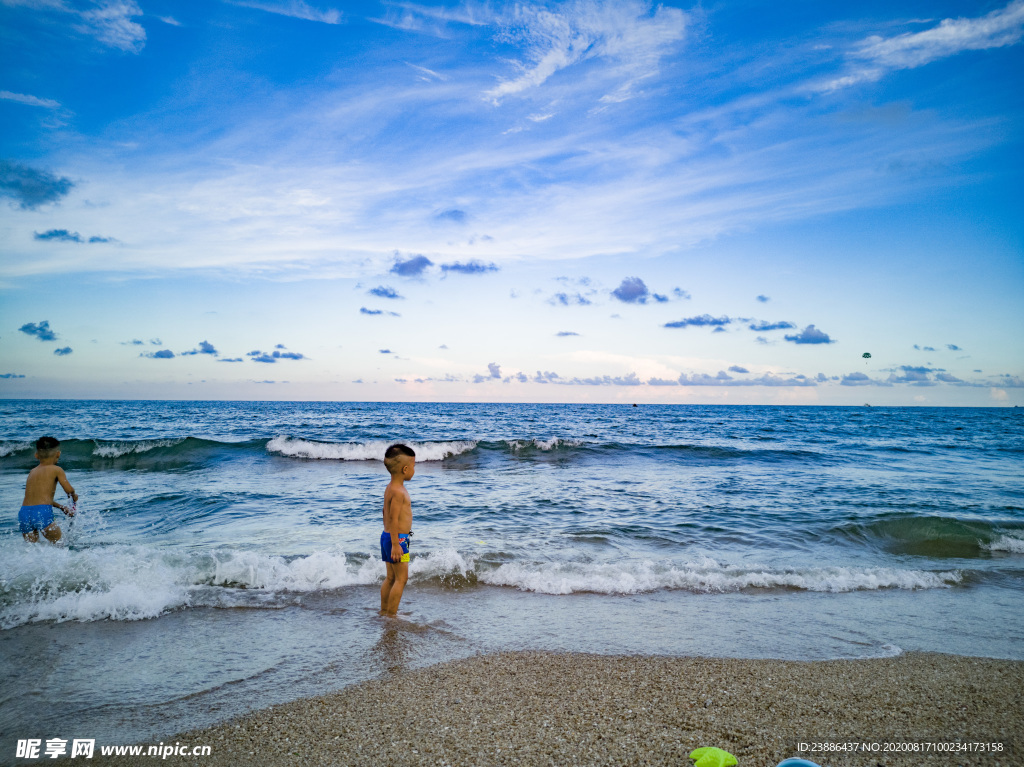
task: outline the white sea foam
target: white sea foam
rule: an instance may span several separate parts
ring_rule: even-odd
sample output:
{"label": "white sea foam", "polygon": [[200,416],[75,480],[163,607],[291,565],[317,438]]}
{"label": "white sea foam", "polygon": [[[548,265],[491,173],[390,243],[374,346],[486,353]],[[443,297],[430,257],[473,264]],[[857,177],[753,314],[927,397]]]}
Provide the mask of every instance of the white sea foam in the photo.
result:
{"label": "white sea foam", "polygon": [[[277,436],[269,441],[266,446],[268,452],[289,457],[312,459],[341,460],[383,460],[384,453],[391,443],[386,441],[372,441],[348,443],[322,443],[284,436]],[[415,442],[407,443],[415,452],[418,461],[438,461],[473,450],[477,446],[477,441],[460,441],[428,442]]]}
{"label": "white sea foam", "polygon": [[992,551],[1008,552],[1018,554],[1024,554],[1024,539],[1009,535],[1002,535],[997,539],[983,546],[983,548]]}
{"label": "white sea foam", "polygon": [[32,443],[25,441],[9,441],[5,440],[0,442],[0,458],[6,457],[20,451],[32,449]]}
{"label": "white sea foam", "polygon": [[379,581],[385,568],[379,561],[350,562],[342,551],[327,550],[289,559],[247,551],[222,549],[209,552],[180,552],[152,547],[118,545],[76,550],[54,547],[15,545],[6,550],[0,569],[0,629],[38,621],[136,620],[150,618],[181,607],[206,605],[252,604],[252,597],[338,588],[356,584],[369,584]]}
{"label": "white sea foam", "polygon": [[516,561],[503,564],[494,570],[478,572],[478,579],[483,583],[516,587],[522,590],[551,594],[586,592],[608,594],[635,594],[667,589],[679,589],[703,593],[733,592],[751,588],[784,588],[822,592],[846,592],[859,590],[948,588],[961,582],[963,576],[957,571],[939,572],[885,568],[828,567],[824,568],[757,568],[709,565],[706,561],[667,566],[650,562],[603,564],[551,563],[532,563]]}
{"label": "white sea foam", "polygon": [[538,439],[526,440],[505,440],[512,452],[519,452],[524,449],[534,449],[547,452],[562,447],[576,447],[585,443],[582,440],[553,437],[547,440]]}
{"label": "white sea foam", "polygon": [[132,454],[141,454],[158,448],[171,447],[181,443],[185,439],[166,439],[131,441],[122,441],[108,442],[96,445],[92,455],[103,458],[115,458]]}

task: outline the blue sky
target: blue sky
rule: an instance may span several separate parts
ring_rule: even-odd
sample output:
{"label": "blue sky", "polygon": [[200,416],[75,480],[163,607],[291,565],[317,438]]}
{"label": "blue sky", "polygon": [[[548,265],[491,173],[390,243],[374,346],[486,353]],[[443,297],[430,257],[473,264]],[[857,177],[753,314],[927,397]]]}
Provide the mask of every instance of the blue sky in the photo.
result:
{"label": "blue sky", "polygon": [[0,0],[0,397],[1003,405],[1024,404],[1022,152],[1024,2],[741,2],[681,5],[617,2],[412,4],[235,0],[231,2]]}

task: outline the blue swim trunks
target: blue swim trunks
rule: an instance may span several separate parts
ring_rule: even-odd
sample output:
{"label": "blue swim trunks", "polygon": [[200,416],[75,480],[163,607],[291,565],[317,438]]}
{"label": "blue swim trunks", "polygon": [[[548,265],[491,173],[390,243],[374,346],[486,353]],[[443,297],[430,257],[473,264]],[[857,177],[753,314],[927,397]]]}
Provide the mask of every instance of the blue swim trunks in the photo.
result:
{"label": "blue swim trunks", "polygon": [[[383,562],[392,562],[391,555],[392,542],[390,534],[386,531],[381,534],[380,544],[381,548],[381,557]],[[410,544],[410,534],[398,534],[399,542],[403,553],[400,562],[408,563],[410,560],[409,550]]]}
{"label": "blue swim trunks", "polygon": [[20,530],[22,534],[29,534],[35,531],[42,530],[52,524],[54,520],[52,508],[51,504],[37,504],[39,505],[22,506],[19,513],[19,518]]}

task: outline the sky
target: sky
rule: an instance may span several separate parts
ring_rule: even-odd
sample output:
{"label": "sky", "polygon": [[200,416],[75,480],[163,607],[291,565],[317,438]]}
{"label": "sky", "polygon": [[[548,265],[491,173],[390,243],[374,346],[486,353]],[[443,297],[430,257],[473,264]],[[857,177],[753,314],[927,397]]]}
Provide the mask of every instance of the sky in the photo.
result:
{"label": "sky", "polygon": [[279,0],[0,0],[0,398],[55,398],[997,406],[1024,405],[1024,87],[1024,2],[714,2],[672,5],[629,0],[437,4]]}

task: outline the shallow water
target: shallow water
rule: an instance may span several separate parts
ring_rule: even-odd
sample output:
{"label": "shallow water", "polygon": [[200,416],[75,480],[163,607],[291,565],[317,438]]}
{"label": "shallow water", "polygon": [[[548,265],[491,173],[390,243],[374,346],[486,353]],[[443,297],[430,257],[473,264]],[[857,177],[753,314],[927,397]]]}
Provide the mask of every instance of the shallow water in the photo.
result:
{"label": "shallow water", "polygon": [[[311,403],[147,403],[1,402],[0,485],[12,511],[0,528],[0,645],[11,660],[0,683],[0,729],[5,737],[70,736],[53,703],[67,701],[78,724],[115,742],[164,735],[258,706],[344,686],[396,664],[419,665],[481,651],[520,648],[786,658],[866,657],[917,649],[1024,659],[1024,621],[1018,608],[1024,579],[1024,430],[1019,409],[955,409]],[[386,476],[380,459],[387,443],[406,440],[418,451],[417,474],[410,483],[415,531],[405,627],[396,632],[374,613],[384,568],[375,555]],[[63,440],[61,462],[81,496],[80,512],[61,547],[26,545],[14,519],[35,438],[45,432]]]}

